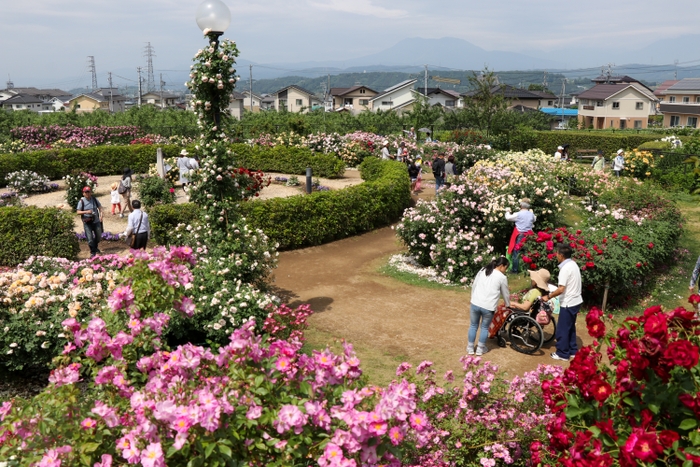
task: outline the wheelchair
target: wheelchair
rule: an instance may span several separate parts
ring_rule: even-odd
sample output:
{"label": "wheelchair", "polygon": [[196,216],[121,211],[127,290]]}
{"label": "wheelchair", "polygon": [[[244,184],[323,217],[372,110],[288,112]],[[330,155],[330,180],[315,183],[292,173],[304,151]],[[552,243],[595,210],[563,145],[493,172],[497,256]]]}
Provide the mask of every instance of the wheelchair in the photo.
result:
{"label": "wheelchair", "polygon": [[[509,308],[504,308],[507,315],[500,326],[496,334],[497,343],[501,347],[506,347],[507,342],[510,342],[511,348],[521,353],[528,354],[532,354],[539,350],[543,345],[552,342],[555,336],[556,330],[556,320],[551,311],[547,311],[547,305],[538,298],[533,303],[530,310],[526,311]],[[546,324],[539,324],[536,319],[537,315],[543,308],[548,314],[549,322]]]}

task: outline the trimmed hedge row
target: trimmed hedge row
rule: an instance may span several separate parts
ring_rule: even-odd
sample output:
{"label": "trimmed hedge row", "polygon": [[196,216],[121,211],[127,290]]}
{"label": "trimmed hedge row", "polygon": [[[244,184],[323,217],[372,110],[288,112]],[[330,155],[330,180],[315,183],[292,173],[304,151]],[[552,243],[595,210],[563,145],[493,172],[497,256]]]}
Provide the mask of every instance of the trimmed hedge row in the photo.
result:
{"label": "trimmed hedge row", "polygon": [[18,207],[2,207],[0,211],[0,266],[15,266],[32,256],[40,255],[75,259],[79,251],[78,240],[74,232],[73,214],[56,208]]}
{"label": "trimmed hedge row", "polygon": [[[140,145],[118,146],[103,145],[80,149],[56,149],[0,155],[0,184],[4,185],[5,176],[9,173],[20,170],[30,170],[46,176],[52,180],[60,179],[76,170],[88,171],[96,175],[112,175],[121,174],[125,167],[129,167],[136,173],[142,173],[147,172],[149,164],[156,163],[156,146],[150,145]],[[176,146],[162,146],[164,157],[172,157],[179,154],[180,148]]]}
{"label": "trimmed hedge row", "polygon": [[[347,237],[387,225],[398,219],[411,202],[409,181],[405,166],[400,163],[372,158],[364,160],[360,168],[365,183],[341,190],[289,197],[250,201],[241,205],[241,211],[252,227],[262,229],[271,241],[279,243],[279,249],[292,249],[316,245]],[[176,224],[192,222],[196,218],[197,208],[191,204],[172,206],[156,206],[149,212],[154,239],[160,244],[168,244],[174,241],[171,235]]]}
{"label": "trimmed hedge row", "polygon": [[616,151],[621,148],[627,150],[636,148],[646,142],[660,139],[664,135],[640,134],[616,134],[596,132],[570,131],[536,131],[536,147],[549,154],[555,153],[558,145],[569,144],[569,152],[571,156],[575,156],[577,150],[601,149],[607,155],[615,154]]}
{"label": "trimmed hedge row", "polygon": [[289,147],[280,145],[271,148],[238,143],[231,146],[236,156],[236,162],[241,166],[266,172],[272,171],[281,173],[302,175],[306,173],[306,168],[311,166],[314,176],[328,178],[338,178],[343,175],[345,168],[345,163],[334,154],[317,154],[306,148]]}

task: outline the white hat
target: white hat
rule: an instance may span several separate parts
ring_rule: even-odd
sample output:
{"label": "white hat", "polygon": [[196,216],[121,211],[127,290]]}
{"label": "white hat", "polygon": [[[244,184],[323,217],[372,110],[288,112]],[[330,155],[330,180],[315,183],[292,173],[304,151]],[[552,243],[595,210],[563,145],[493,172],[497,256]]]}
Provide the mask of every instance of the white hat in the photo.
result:
{"label": "white hat", "polygon": [[617,153],[618,155],[623,153],[624,152],[623,149],[618,149]]}
{"label": "white hat", "polygon": [[563,150],[564,149],[563,146],[558,146],[557,150],[558,149],[559,150]]}
{"label": "white hat", "polygon": [[388,140],[384,140],[382,144],[383,145],[385,146],[389,144]]}
{"label": "white hat", "polygon": [[189,154],[186,149],[184,149],[180,152],[181,153],[179,154],[184,156]]}

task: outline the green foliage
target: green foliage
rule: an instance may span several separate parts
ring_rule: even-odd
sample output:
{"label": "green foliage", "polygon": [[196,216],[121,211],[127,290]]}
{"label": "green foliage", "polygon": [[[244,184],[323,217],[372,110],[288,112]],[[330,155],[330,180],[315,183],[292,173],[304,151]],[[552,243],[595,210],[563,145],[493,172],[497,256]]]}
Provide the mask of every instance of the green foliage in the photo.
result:
{"label": "green foliage", "polygon": [[464,118],[471,124],[466,126],[477,128],[485,133],[487,137],[494,132],[494,124],[500,114],[508,111],[508,102],[503,93],[494,92],[494,88],[498,85],[498,77],[492,72],[487,69],[479,75],[474,71],[468,79],[473,90],[472,94],[464,98]]}
{"label": "green foliage", "polygon": [[[59,179],[76,170],[88,171],[96,175],[111,175],[122,174],[124,167],[129,167],[136,173],[148,173],[149,165],[156,162],[156,147],[149,145],[110,146],[105,145],[81,149],[65,149],[38,151],[0,155],[0,179],[3,180],[9,173],[20,170],[30,170],[46,176],[51,180]],[[164,157],[175,157],[179,152],[181,148],[174,146],[162,146]]]}
{"label": "green foliage", "polygon": [[31,256],[54,256],[72,259],[77,256],[79,249],[78,241],[73,230],[73,218],[70,213],[55,208],[17,207],[2,207],[0,211],[0,265],[7,266],[17,265]]}
{"label": "green foliage", "polygon": [[151,234],[156,243],[163,245],[170,245],[176,243],[174,230],[178,225],[183,224],[187,225],[195,221],[198,217],[199,209],[194,203],[186,203],[177,205],[169,204],[155,205],[149,212],[149,216],[151,227]]}
{"label": "green foliage", "polygon": [[271,240],[277,242],[282,249],[290,249],[320,244],[368,231],[394,222],[411,202],[409,181],[405,165],[391,161],[380,161],[383,170],[380,178],[338,191],[316,192],[309,195],[249,202],[241,205],[242,213],[252,226],[263,230]]}
{"label": "green foliage", "polygon": [[647,151],[656,150],[668,150],[672,148],[672,143],[665,141],[648,141],[639,145],[637,149],[642,150],[649,150]]}
{"label": "green foliage", "polygon": [[657,140],[658,136],[650,134],[611,133],[599,131],[538,131],[536,147],[549,154],[554,154],[558,145],[569,144],[569,152],[571,156],[575,156],[578,149],[601,149],[609,160],[611,159],[618,149],[632,149],[638,147],[645,142]]}
{"label": "green foliage", "polygon": [[77,209],[78,204],[83,195],[82,189],[87,186],[93,190],[98,186],[97,177],[91,174],[83,172],[77,172],[63,177],[66,185],[66,194],[65,196],[66,202],[71,209],[75,212]]}
{"label": "green foliage", "polygon": [[678,166],[666,170],[652,169],[652,179],[656,181],[663,189],[676,192],[690,193],[696,185],[696,177],[694,173],[684,166]]}
{"label": "green foliage", "polygon": [[136,188],[138,194],[138,198],[147,209],[159,204],[172,204],[175,200],[175,196],[174,189],[170,181],[164,179],[158,176],[141,176],[137,179]]}
{"label": "green foliage", "polygon": [[338,178],[343,175],[345,168],[345,163],[334,154],[313,153],[309,148],[293,147],[279,145],[272,148],[260,146],[252,146],[245,144],[233,144],[232,149],[234,153],[236,163],[241,166],[256,170],[277,172],[302,175],[306,173],[306,168],[311,166],[314,176],[329,178]]}

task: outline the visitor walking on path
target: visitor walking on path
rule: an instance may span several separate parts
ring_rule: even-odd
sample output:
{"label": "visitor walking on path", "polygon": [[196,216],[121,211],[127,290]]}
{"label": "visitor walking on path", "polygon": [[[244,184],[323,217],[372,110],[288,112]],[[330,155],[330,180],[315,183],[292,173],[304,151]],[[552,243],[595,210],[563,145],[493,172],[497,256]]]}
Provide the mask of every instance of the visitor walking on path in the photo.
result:
{"label": "visitor walking on path", "polygon": [[119,182],[114,182],[111,186],[111,190],[110,194],[111,198],[111,213],[114,217],[116,211],[117,214],[121,214],[122,209],[121,208],[121,197],[118,190],[119,186]]}
{"label": "visitor walking on path", "polygon": [[616,157],[614,158],[613,165],[613,170],[618,178],[619,176],[620,178],[621,172],[624,168],[624,153],[623,149],[618,149]]}
{"label": "visitor walking on path", "polygon": [[422,156],[418,155],[415,160],[415,164],[418,168],[418,174],[416,180],[415,186],[413,192],[417,192],[421,190],[422,180],[422,167],[423,163]]}
{"label": "visitor walking on path", "polygon": [[555,297],[560,297],[560,312],[555,335],[556,341],[556,352],[551,353],[551,359],[567,361],[577,353],[578,349],[576,338],[576,319],[582,303],[581,288],[581,274],[578,264],[571,259],[572,249],[569,244],[559,244],[557,250],[557,258],[559,265],[558,287],[555,291],[543,296],[542,300],[546,302]]}
{"label": "visitor walking on path", "polygon": [[91,257],[102,252],[97,248],[102,235],[103,230],[102,226],[103,218],[103,212],[101,204],[98,199],[92,196],[92,189],[88,186],[83,187],[83,196],[78,203],[76,213],[80,215],[83,223],[84,231],[90,250]]}
{"label": "visitor walking on path", "polygon": [[133,212],[133,208],[131,204],[132,178],[133,171],[129,168],[125,168],[123,172],[121,183],[125,190],[122,194],[124,201],[124,207],[119,217],[123,217],[126,211]]}
{"label": "visitor walking on path", "polygon": [[179,170],[179,180],[184,192],[185,188],[189,182],[188,174],[191,169],[190,162],[189,153],[184,148],[177,159],[176,163]]}
{"label": "visitor walking on path", "polygon": [[150,224],[148,214],[141,210],[141,202],[138,200],[134,200],[133,203],[134,211],[129,215],[127,228],[124,234],[127,238],[131,235],[136,236],[132,247],[134,249],[146,249],[147,242],[150,236]]}
{"label": "visitor walking on path", "polygon": [[444,187],[445,179],[445,162],[443,153],[439,153],[437,159],[433,162],[432,167],[433,174],[435,178],[435,184],[436,196],[443,185]]}
{"label": "visitor walking on path", "polygon": [[418,177],[420,173],[420,167],[416,165],[415,161],[411,160],[408,168],[408,172],[411,183],[411,194],[415,194],[417,181]]}
{"label": "visitor walking on path", "polygon": [[526,234],[533,234],[533,228],[536,217],[530,208],[529,199],[525,198],[520,203],[521,210],[512,215],[508,210],[505,214],[505,219],[511,222],[515,222],[515,227],[512,233],[508,248],[508,252],[511,256],[511,260],[512,266],[511,271],[514,273],[519,273],[519,258],[520,252],[518,246]]}
{"label": "visitor walking on path", "polygon": [[486,345],[486,340],[488,336],[488,329],[498,304],[499,298],[503,297],[506,307],[510,306],[510,294],[505,274],[510,262],[504,257],[498,257],[478,272],[472,285],[470,311],[470,324],[468,335],[467,355],[474,355],[474,347],[477,331],[480,326],[479,339],[475,355],[480,356],[488,352]]}

